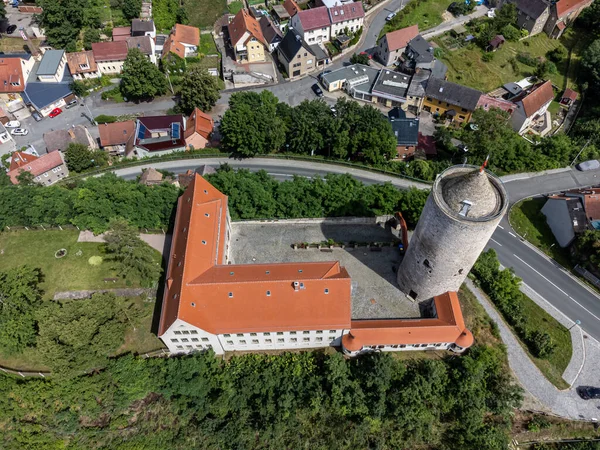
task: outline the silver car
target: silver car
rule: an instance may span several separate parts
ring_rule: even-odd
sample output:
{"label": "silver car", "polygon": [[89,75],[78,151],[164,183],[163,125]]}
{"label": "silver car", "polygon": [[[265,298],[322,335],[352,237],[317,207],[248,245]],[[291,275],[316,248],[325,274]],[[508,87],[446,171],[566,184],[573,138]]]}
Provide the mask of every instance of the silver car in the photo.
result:
{"label": "silver car", "polygon": [[11,134],[15,136],[25,136],[28,134],[28,130],[23,128],[16,128],[12,130]]}

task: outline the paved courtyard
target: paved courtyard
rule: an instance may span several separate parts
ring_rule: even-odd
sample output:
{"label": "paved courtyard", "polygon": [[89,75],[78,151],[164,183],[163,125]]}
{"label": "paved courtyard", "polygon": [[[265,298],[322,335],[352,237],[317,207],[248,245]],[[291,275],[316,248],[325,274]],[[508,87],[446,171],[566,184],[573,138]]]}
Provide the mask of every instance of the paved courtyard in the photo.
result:
{"label": "paved courtyard", "polygon": [[231,257],[234,263],[243,264],[278,262],[310,262],[339,260],[342,266],[346,267],[352,279],[352,319],[420,317],[419,304],[413,303],[398,289],[393,268],[398,267],[400,256],[396,247],[386,247],[377,252],[365,247],[353,248],[316,249],[293,249],[293,243],[317,243],[331,239],[337,242],[391,242],[394,236],[379,225],[357,224],[350,225],[315,223],[294,223],[294,221],[281,221],[276,223],[250,223],[238,222],[232,223],[231,250]]}

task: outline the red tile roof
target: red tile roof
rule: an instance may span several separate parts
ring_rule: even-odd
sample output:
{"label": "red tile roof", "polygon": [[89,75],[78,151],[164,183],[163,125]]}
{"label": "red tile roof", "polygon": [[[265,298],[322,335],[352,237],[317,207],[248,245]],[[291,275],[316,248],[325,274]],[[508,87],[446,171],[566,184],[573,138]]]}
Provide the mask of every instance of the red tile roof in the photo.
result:
{"label": "red tile roof", "polygon": [[402,48],[405,48],[409,42],[419,34],[418,25],[415,25],[408,27],[391,32],[390,32],[385,35],[388,45],[389,51],[395,51]]}
{"label": "red tile roof", "polygon": [[179,24],[176,24],[173,30],[167,39],[163,46],[162,58],[166,57],[169,53],[173,53],[184,59],[185,57],[185,48],[184,44],[198,46],[200,41],[200,33],[198,28]]}
{"label": "red tile roof", "polygon": [[98,129],[100,137],[100,141],[101,147],[103,147],[126,144],[133,135],[135,130],[135,121],[125,121],[123,122],[119,122],[103,124],[98,125]]}
{"label": "red tile roof", "polygon": [[350,333],[343,336],[342,344],[345,349],[352,352],[357,351],[366,346],[383,345],[397,345],[401,344],[408,345],[434,343],[455,343],[464,348],[470,347],[474,341],[473,335],[466,329],[459,302],[456,292],[449,292],[433,298],[437,315],[437,318],[388,320],[352,320]]}
{"label": "red tile roof", "polygon": [[515,108],[515,104],[509,101],[499,98],[491,97],[484,94],[480,98],[477,104],[477,108],[481,108],[487,111],[491,108],[497,108],[512,114]]}
{"label": "red tile roof", "polygon": [[234,47],[238,45],[240,41],[244,36],[247,31],[252,36],[265,45],[267,44],[259,24],[245,9],[241,9],[236,15],[228,27],[231,42]]}
{"label": "red tile roof", "polygon": [[131,27],[115,27],[114,29],[113,27],[112,35],[113,41],[123,41],[127,40],[127,38],[131,36]]}
{"label": "red tile roof", "polygon": [[185,192],[179,199],[167,274],[167,279],[158,334],[163,335],[175,320],[179,319],[214,334],[238,332],[325,329],[341,329],[350,327],[351,289],[350,277],[347,272],[337,261],[313,263],[226,265],[228,229],[227,197],[200,176],[196,175]]}
{"label": "red tile roof", "polygon": [[97,62],[112,61],[123,61],[126,59],[128,50],[127,43],[124,41],[119,41],[115,42],[106,42],[92,43],[92,49],[94,57]]}
{"label": "red tile roof", "polygon": [[17,151],[12,154],[11,159],[11,163],[9,169],[11,171],[28,164],[38,159],[39,157],[21,151]]}
{"label": "red tile roof", "polygon": [[285,0],[283,4],[283,6],[291,17],[293,17],[299,10],[300,12],[300,7],[298,6],[294,0]]}
{"label": "red tile roof", "polygon": [[[97,65],[92,51],[84,51],[80,52],[66,53],[67,62],[71,74],[93,73],[97,72]],[[87,65],[90,66],[86,69],[82,69],[80,65]]]}
{"label": "red tile roof", "polygon": [[[21,58],[15,57],[10,58],[0,57],[0,93],[6,93],[23,92],[25,89],[25,82],[22,73],[21,62]],[[19,83],[16,87],[11,83]]]}
{"label": "red tile roof", "polygon": [[559,0],[556,4],[557,14],[559,19],[563,17],[573,11],[584,6],[589,6],[593,0]]}
{"label": "red tile roof", "polygon": [[569,88],[566,88],[561,98],[562,99],[569,99],[572,101],[573,101],[577,100],[578,96],[577,92]]}
{"label": "red tile roof", "polygon": [[524,111],[527,117],[531,117],[547,103],[551,102],[554,98],[554,94],[551,81],[549,80],[534,87],[532,91],[521,100],[523,105]]}
{"label": "red tile roof", "polygon": [[419,132],[418,136],[418,140],[417,149],[424,151],[426,155],[432,157],[437,155],[437,149],[435,143],[435,137],[428,135],[424,135]]}
{"label": "red tile roof", "polygon": [[197,133],[203,136],[204,138],[209,139],[210,134],[214,131],[214,122],[211,116],[202,112],[199,108],[195,108],[187,121],[186,126],[185,137],[186,139],[194,133]]}
{"label": "red tile roof", "polygon": [[335,23],[362,18],[365,16],[364,10],[361,2],[354,2],[350,3],[347,3],[329,8],[329,12],[331,23]]}
{"label": "red tile roof", "polygon": [[[56,167],[63,165],[64,161],[61,152],[56,151],[46,154],[29,162],[28,164],[24,164],[15,169],[8,172],[8,176],[10,177],[13,184],[18,184],[17,178],[21,171],[28,171],[35,177],[40,175]],[[15,152],[22,155],[22,152]],[[15,154],[13,154],[13,159],[15,158]]]}
{"label": "red tile roof", "polygon": [[302,10],[297,13],[303,29],[305,31],[329,27],[331,22],[329,15],[328,8],[324,6],[303,10]]}

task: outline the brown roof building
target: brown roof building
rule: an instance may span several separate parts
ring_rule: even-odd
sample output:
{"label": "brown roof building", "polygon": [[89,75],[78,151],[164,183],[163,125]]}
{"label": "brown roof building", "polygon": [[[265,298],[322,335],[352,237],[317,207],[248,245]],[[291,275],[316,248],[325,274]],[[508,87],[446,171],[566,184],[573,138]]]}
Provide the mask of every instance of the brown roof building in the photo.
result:
{"label": "brown roof building", "polygon": [[550,104],[554,98],[554,93],[551,81],[548,81],[534,85],[532,88],[511,100],[516,106],[515,111],[512,117],[513,129],[519,133],[524,133],[536,119],[545,114]]}
{"label": "brown roof building", "polygon": [[285,0],[283,4],[283,6],[286,10],[290,17],[293,17],[299,10],[300,12],[300,7],[298,6],[294,0]]}
{"label": "brown roof building", "polygon": [[131,35],[131,27],[115,27],[114,29],[113,27],[112,35],[113,41],[126,41]]}
{"label": "brown roof building", "polygon": [[375,54],[375,55],[384,65],[389,66],[396,62],[404,52],[405,49],[410,41],[419,35],[418,25],[415,25],[387,33],[379,39]]}
{"label": "brown roof building", "polygon": [[144,170],[140,178],[140,183],[148,186],[152,185],[161,184],[163,181],[163,174],[155,169],[151,167]]}
{"label": "brown roof building", "polygon": [[22,72],[22,66],[21,58],[11,57],[0,57],[0,93],[14,93],[23,92],[25,89],[25,79]]}
{"label": "brown roof building", "polygon": [[197,49],[200,42],[200,32],[198,28],[186,25],[176,24],[164,44],[162,56],[164,58],[172,52],[181,58],[185,58],[197,55]]}
{"label": "brown roof building", "polygon": [[236,60],[247,62],[263,61],[265,57],[265,49],[268,45],[264,37],[260,26],[256,19],[251,16],[246,10],[242,9],[236,15],[229,25],[228,28],[231,45],[233,46],[236,57]]}
{"label": "brown roof building", "polygon": [[92,78],[100,76],[100,74],[92,50],[88,51],[76,52],[66,54],[67,62],[70,71],[74,79],[78,80],[86,78]]}
{"label": "brown roof building", "polygon": [[98,127],[100,138],[100,146],[112,155],[119,155],[124,153],[128,142],[132,141],[133,136],[135,132],[135,121],[123,121],[125,122],[120,122],[101,124]]}
{"label": "brown roof building", "polygon": [[127,43],[123,41],[119,41],[115,42],[104,42],[92,43],[92,49],[94,57],[97,62],[114,61],[123,61],[126,59],[128,50]]}
{"label": "brown roof building", "polygon": [[16,152],[12,154],[10,169],[8,174],[13,184],[18,184],[18,177],[21,172],[26,171],[30,172],[33,176],[36,183],[47,185],[51,185],[59,180],[68,176],[69,172],[62,155],[60,152],[49,153],[39,157],[22,152]]}
{"label": "brown roof building", "polygon": [[195,108],[186,122],[186,129],[184,135],[187,148],[199,149],[204,148],[209,145],[211,135],[214,129],[214,122],[211,116],[202,112],[199,108]]}

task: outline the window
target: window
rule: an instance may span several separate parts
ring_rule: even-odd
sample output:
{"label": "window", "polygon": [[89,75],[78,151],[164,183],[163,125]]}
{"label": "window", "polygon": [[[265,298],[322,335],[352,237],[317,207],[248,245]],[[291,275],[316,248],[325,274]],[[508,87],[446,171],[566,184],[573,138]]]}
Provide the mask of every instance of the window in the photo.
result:
{"label": "window", "polygon": [[44,177],[48,177],[49,176],[48,172],[46,172],[42,175],[44,175]]}
{"label": "window", "polygon": [[267,289],[266,294],[269,298],[271,296],[271,292],[272,291],[268,290]]}
{"label": "window", "polygon": [[210,340],[208,338],[204,337],[200,339],[203,341],[201,342],[207,342]]}
{"label": "window", "polygon": [[323,338],[321,337],[317,337],[316,340],[316,342],[322,342]]}
{"label": "window", "polygon": [[323,330],[318,330],[317,329],[316,334],[323,334]]}
{"label": "window", "polygon": [[202,344],[198,344],[194,347],[202,349],[203,348]]}
{"label": "window", "polygon": [[229,298],[233,298],[233,292],[229,292],[228,295]]}
{"label": "window", "polygon": [[187,330],[184,330],[181,332],[185,335],[189,335],[191,333]]}
{"label": "window", "polygon": [[259,340],[258,339],[254,339],[250,342],[252,342],[252,344],[258,344],[259,342]]}
{"label": "window", "polygon": [[181,341],[182,342],[188,342],[190,341],[186,338],[182,338]]}
{"label": "window", "polygon": [[329,341],[333,341],[335,337],[336,336],[329,336]]}
{"label": "window", "polygon": [[282,338],[278,338],[277,341],[279,343],[284,343],[284,339]]}
{"label": "window", "polygon": [[433,98],[428,97],[427,96],[427,101],[430,101],[431,103],[432,99]]}
{"label": "window", "polygon": [[462,115],[459,115],[459,118],[462,120],[464,120],[466,117]]}
{"label": "window", "polygon": [[303,342],[309,342],[310,340],[310,338],[303,338]]}
{"label": "window", "polygon": [[223,335],[225,338],[229,338],[230,336],[230,334],[225,334]]}
{"label": "window", "polygon": [[197,338],[191,338],[191,341],[194,342],[199,342],[199,339]]}
{"label": "window", "polygon": [[295,343],[297,342],[297,338],[292,338],[291,337],[290,342]]}
{"label": "window", "polygon": [[191,306],[194,307],[196,306],[194,302],[191,302]]}
{"label": "window", "polygon": [[329,290],[327,287],[324,291],[325,294],[329,294]]}
{"label": "window", "polygon": [[238,337],[242,337],[245,335],[241,333],[239,333],[235,335]]}
{"label": "window", "polygon": [[181,345],[177,345],[176,348],[179,349],[183,349],[183,346]]}
{"label": "window", "polygon": [[225,342],[229,345],[233,345],[235,343],[231,340],[229,340]]}
{"label": "window", "polygon": [[329,330],[329,333],[332,334],[336,333],[336,330]]}
{"label": "window", "polygon": [[177,340],[179,339],[171,339],[171,342],[176,343],[180,342]]}
{"label": "window", "polygon": [[301,63],[295,63],[293,66],[293,68],[300,67],[301,65]]}
{"label": "window", "polygon": [[180,331],[174,331],[174,334],[176,335],[180,335],[183,333]]}
{"label": "window", "polygon": [[194,347],[191,345],[186,345],[187,350],[188,349],[192,349]]}
{"label": "window", "polygon": [[306,334],[310,334],[310,331],[303,331],[303,334],[308,335]]}
{"label": "window", "polygon": [[296,335],[296,331],[290,331],[290,335]]}
{"label": "window", "polygon": [[272,342],[272,340],[270,339],[265,339],[265,343],[267,344],[271,344]]}
{"label": "window", "polygon": [[270,332],[266,332],[262,334],[264,335],[262,336],[270,336]]}
{"label": "window", "polygon": [[277,334],[278,336],[283,335],[283,332],[277,332]]}
{"label": "window", "polygon": [[254,337],[257,336],[257,333],[250,333],[250,336]]}
{"label": "window", "polygon": [[463,108],[460,110],[463,112],[467,112],[467,109]]}
{"label": "window", "polygon": [[239,343],[241,345],[246,345],[246,341],[244,340],[240,340]]}

